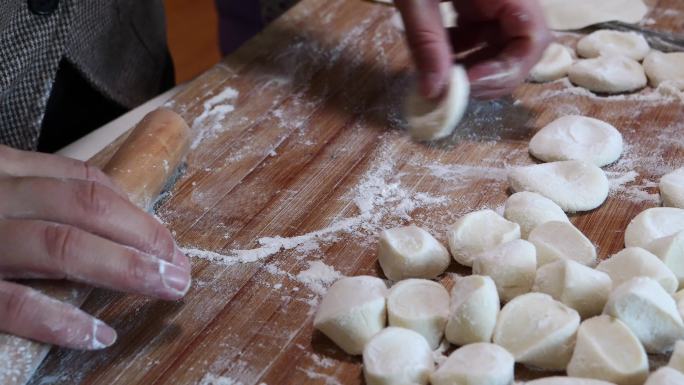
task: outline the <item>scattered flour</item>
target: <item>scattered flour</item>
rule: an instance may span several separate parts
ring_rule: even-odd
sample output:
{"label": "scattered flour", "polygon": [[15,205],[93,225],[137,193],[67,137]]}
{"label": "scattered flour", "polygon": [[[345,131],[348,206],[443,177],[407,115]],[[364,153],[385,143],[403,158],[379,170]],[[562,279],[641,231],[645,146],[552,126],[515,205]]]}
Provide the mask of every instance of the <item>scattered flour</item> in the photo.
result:
{"label": "scattered flour", "polygon": [[675,87],[671,85],[667,85],[654,89],[648,88],[636,93],[625,94],[604,96],[605,95],[598,95],[582,87],[575,86],[566,77],[550,83],[551,84],[558,84],[563,87],[559,89],[551,89],[540,92],[533,98],[536,100],[546,100],[554,97],[571,95],[576,96],[582,96],[603,101],[623,101],[628,100],[645,102],[659,104],[666,104],[678,100],[676,99],[684,100],[684,94]]}
{"label": "scattered flour", "polygon": [[198,385],[243,385],[242,382],[237,381],[227,377],[219,376],[209,373],[201,379]]}
{"label": "scattered flour", "polygon": [[320,261],[309,262],[309,268],[300,272],[296,277],[298,281],[306,285],[310,290],[319,295],[323,295],[327,291],[327,287],[339,279],[343,277],[343,275],[332,267]]}
{"label": "scattered flour", "polygon": [[237,99],[239,92],[231,87],[227,87],[219,93],[207,100],[203,104],[203,111],[193,122],[192,127],[196,135],[191,145],[191,149],[196,149],[199,144],[205,139],[215,137],[225,129],[220,122],[235,109],[234,105],[228,102]]}
{"label": "scattered flour", "polygon": [[318,373],[311,369],[296,368],[306,374],[309,379],[316,380],[323,380],[322,384],[329,385],[342,385],[335,377],[329,375]]}

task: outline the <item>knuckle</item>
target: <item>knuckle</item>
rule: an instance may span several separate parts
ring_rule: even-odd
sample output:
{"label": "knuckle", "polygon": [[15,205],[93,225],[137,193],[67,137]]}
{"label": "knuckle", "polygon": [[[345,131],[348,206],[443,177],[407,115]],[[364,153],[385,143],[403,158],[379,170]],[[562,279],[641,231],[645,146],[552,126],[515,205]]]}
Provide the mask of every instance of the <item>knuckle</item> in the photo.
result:
{"label": "knuckle", "polygon": [[6,303],[6,307],[5,311],[10,322],[20,320],[27,310],[30,297],[29,289],[18,286],[10,290]]}
{"label": "knuckle", "polygon": [[86,181],[81,183],[77,190],[75,197],[77,205],[84,210],[87,215],[98,216],[105,216],[109,214],[111,210],[111,196],[105,187],[99,183],[94,181]]}
{"label": "knuckle", "polygon": [[100,169],[85,162],[82,163],[84,175],[84,179],[89,181],[98,182],[104,184],[109,183],[109,179],[107,175],[102,171]]}
{"label": "knuckle", "polygon": [[58,265],[60,271],[63,271],[68,264],[68,260],[72,257],[77,250],[79,233],[75,228],[63,225],[48,225],[44,227],[43,233],[43,237],[45,249],[49,257],[53,259]]}

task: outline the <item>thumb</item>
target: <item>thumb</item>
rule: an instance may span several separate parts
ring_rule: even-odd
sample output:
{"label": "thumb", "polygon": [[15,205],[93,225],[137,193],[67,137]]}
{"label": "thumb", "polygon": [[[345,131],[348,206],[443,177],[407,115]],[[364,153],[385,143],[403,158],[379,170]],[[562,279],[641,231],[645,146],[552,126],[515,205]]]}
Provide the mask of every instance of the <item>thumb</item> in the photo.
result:
{"label": "thumb", "polygon": [[407,40],[419,73],[420,89],[424,97],[434,99],[441,95],[448,82],[448,74],[451,67],[451,49],[447,33],[442,23],[439,6],[439,0],[396,0],[395,4],[401,13],[405,26]]}

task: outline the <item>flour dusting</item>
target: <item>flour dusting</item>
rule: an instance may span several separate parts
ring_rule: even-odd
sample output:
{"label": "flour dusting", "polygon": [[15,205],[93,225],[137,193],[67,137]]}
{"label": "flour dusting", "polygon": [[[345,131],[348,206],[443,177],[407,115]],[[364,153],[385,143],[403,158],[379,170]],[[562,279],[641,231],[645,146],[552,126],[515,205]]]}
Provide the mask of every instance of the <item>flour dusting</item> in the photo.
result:
{"label": "flour dusting", "polygon": [[332,267],[320,261],[309,262],[309,268],[300,272],[296,277],[297,280],[305,285],[313,292],[319,295],[323,295],[327,291],[327,287],[339,279],[343,277],[343,275]]}
{"label": "flour dusting", "polygon": [[216,375],[208,373],[201,379],[198,385],[243,385],[242,382],[237,381],[230,378]]}
{"label": "flour dusting", "polygon": [[239,96],[239,92],[233,88],[228,87],[223,90],[203,103],[203,111],[193,122],[192,127],[195,131],[195,137],[191,145],[191,149],[196,149],[199,144],[204,140],[208,138],[214,138],[225,129],[221,123],[229,113],[233,112],[235,108],[233,104],[228,102],[233,101]]}

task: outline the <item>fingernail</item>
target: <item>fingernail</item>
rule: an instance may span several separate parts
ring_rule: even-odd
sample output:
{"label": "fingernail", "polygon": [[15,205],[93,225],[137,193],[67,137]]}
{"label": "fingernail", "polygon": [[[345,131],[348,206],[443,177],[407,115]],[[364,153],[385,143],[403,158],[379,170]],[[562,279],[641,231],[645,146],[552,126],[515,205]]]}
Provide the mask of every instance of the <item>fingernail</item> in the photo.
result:
{"label": "fingernail", "polygon": [[173,264],[184,269],[188,271],[191,269],[191,265],[188,257],[177,247],[175,247],[174,255],[173,256],[172,260]]}
{"label": "fingernail", "polygon": [[444,87],[443,81],[438,73],[434,72],[428,72],[423,74],[421,79],[422,91],[423,96],[429,99],[434,99],[438,98],[442,94]]}
{"label": "fingernail", "polygon": [[111,328],[99,320],[95,320],[93,324],[93,337],[91,347],[94,351],[95,350],[103,349],[112,345],[116,342],[117,336],[116,332]]}
{"label": "fingernail", "polygon": [[190,287],[191,281],[190,274],[188,270],[169,263],[159,259],[159,273],[161,277],[163,285],[174,295],[183,296],[186,294]]}

